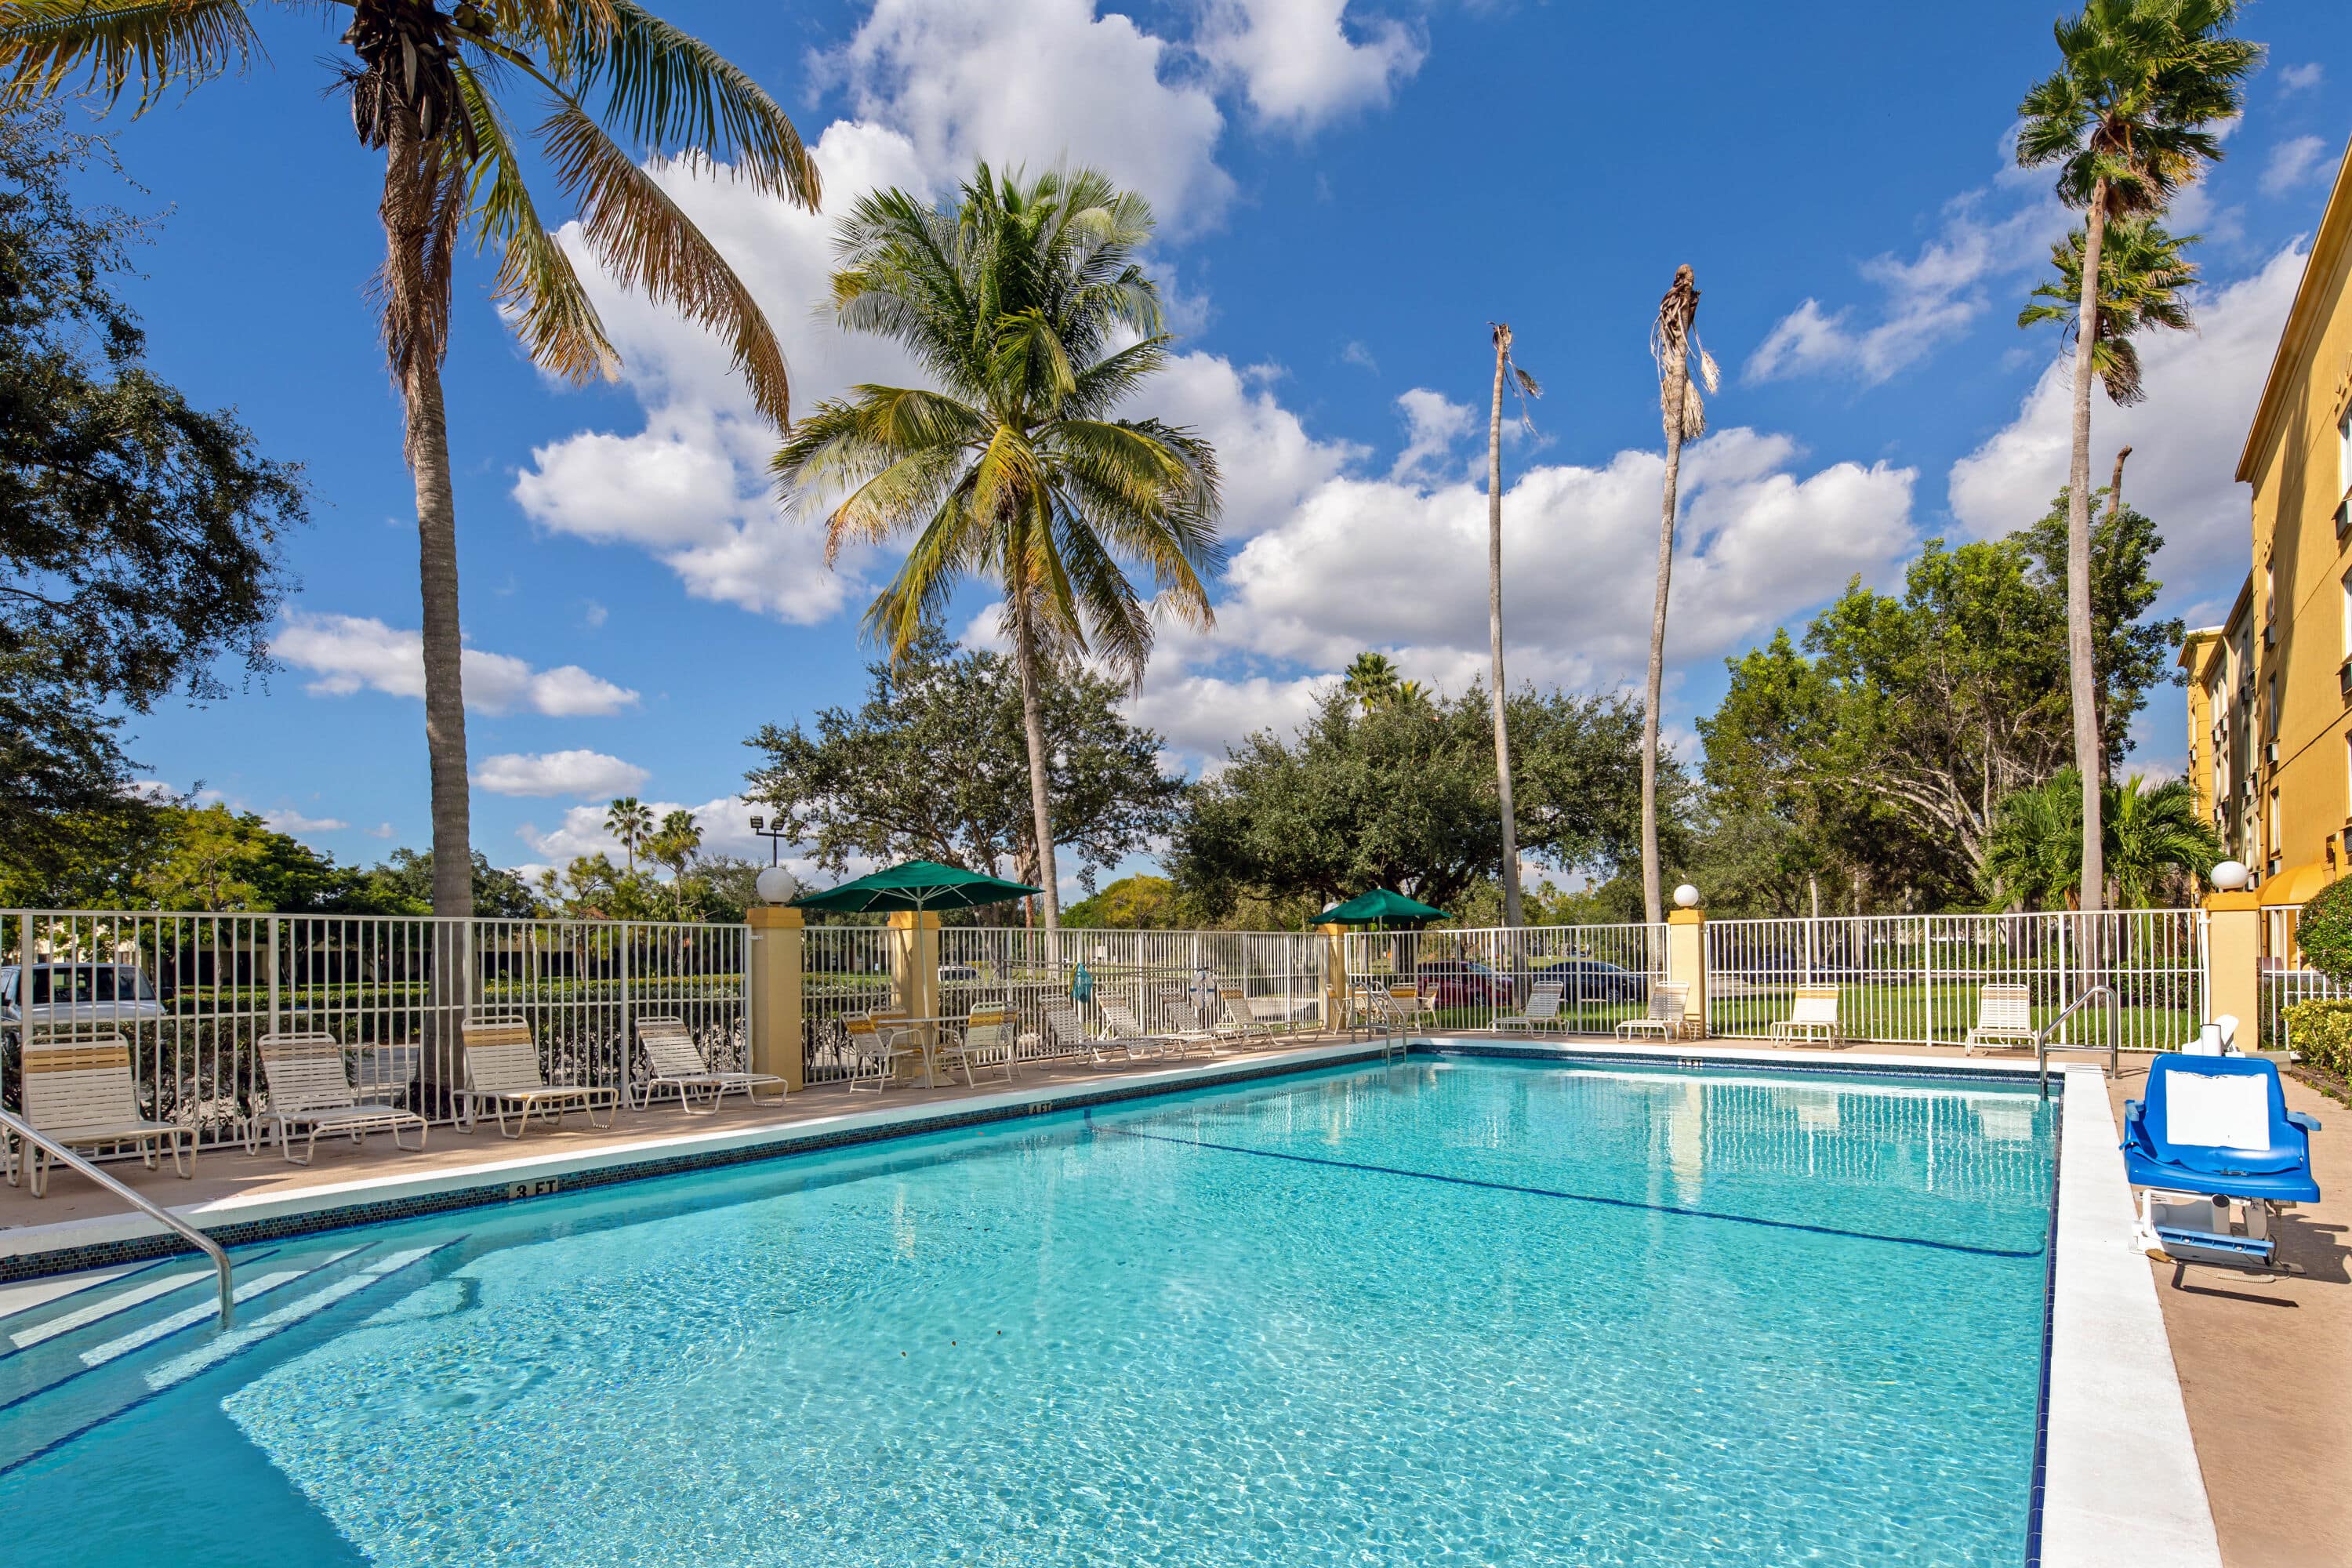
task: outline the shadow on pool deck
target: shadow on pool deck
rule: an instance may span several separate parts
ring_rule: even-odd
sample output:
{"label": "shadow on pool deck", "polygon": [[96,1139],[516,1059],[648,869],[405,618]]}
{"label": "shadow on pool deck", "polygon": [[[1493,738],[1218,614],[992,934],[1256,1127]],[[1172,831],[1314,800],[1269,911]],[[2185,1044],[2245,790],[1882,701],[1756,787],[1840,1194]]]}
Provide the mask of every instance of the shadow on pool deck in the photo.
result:
{"label": "shadow on pool deck", "polygon": [[[2256,1276],[2227,1268],[2151,1264],[2227,1568],[2338,1568],[2352,1562],[2352,1488],[2344,1483],[2352,1451],[2352,1110],[2291,1079],[2287,1100],[2328,1123],[2313,1146],[2324,1202],[2293,1212],[2283,1223],[2281,1255],[2302,1273]],[[787,1126],[847,1111],[936,1104],[1003,1088],[1000,1082],[852,1096],[838,1086],[817,1086],[776,1107],[749,1107],[735,1100],[713,1115],[686,1115],[674,1109],[624,1112],[613,1129],[592,1132],[574,1115],[556,1132],[535,1128],[520,1141],[435,1127],[423,1154],[396,1153],[380,1134],[362,1147],[322,1138],[313,1167],[287,1164],[273,1146],[250,1156],[239,1146],[205,1152],[191,1182],[131,1165],[111,1167],[140,1191],[174,1207],[238,1194],[291,1195],[304,1189],[378,1176],[435,1173],[532,1154],[575,1154],[673,1135]],[[48,1198],[36,1201],[21,1187],[0,1186],[0,1229],[121,1212],[111,1196],[70,1172],[54,1173]],[[1112,1081],[1132,1070],[1045,1063],[1024,1068],[1024,1086]],[[2127,1056],[2109,1094],[2118,1121],[2123,1100],[2144,1092],[2145,1064]],[[1223,1059],[1271,1064],[1291,1054],[1287,1043],[1225,1053]],[[1870,1045],[1870,1053],[1958,1058],[1950,1048]],[[1717,1041],[1720,1045],[1757,1047],[1760,1040]]]}

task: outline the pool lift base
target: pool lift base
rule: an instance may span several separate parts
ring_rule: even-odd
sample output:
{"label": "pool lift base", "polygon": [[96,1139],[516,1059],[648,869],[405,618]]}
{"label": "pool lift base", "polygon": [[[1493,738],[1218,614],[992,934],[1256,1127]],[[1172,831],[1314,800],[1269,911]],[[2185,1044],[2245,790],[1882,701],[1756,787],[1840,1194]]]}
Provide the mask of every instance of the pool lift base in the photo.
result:
{"label": "pool lift base", "polygon": [[[2273,1224],[2280,1209],[2294,1205],[2259,1199],[2240,1199],[2151,1188],[2143,1191],[2134,1232],[2134,1246],[2154,1259],[2181,1263],[2212,1264],[2268,1272],[2301,1273],[2297,1266],[2277,1262]],[[2242,1222],[2242,1233],[2233,1227]]]}

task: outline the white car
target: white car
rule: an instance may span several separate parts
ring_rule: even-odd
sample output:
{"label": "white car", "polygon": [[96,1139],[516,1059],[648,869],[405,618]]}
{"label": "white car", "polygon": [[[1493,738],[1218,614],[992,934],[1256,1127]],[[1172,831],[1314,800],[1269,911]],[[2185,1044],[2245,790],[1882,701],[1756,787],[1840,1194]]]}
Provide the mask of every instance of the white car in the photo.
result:
{"label": "white car", "polygon": [[152,985],[138,965],[107,962],[34,963],[28,972],[21,965],[0,966],[0,1028],[11,1031],[27,1024],[37,1029],[85,1029],[161,1019],[166,1012]]}

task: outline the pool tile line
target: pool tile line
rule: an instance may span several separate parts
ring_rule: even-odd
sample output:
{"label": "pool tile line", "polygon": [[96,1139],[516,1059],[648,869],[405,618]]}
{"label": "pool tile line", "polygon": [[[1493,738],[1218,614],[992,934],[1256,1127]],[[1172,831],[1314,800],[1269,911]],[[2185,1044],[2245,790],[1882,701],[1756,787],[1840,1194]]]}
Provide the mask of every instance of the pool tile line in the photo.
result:
{"label": "pool tile line", "polygon": [[1632,1210],[2008,1259],[2026,1259],[2043,1256],[2043,1249],[2005,1249],[1816,1225],[1563,1191],[1457,1175],[1245,1147],[1093,1123],[1096,1131],[1192,1147],[1298,1163]]}
{"label": "pool tile line", "polygon": [[[2060,1182],[2053,1180],[2047,1235],[2047,1262],[2043,1281],[2042,1326],[2033,1448],[2031,1469],[2025,1568],[2042,1568],[2042,1529],[2046,1493],[2051,1379],[2054,1336],[2054,1303],[2060,1216]],[[2063,1169],[2065,1119],[2062,1113],[2053,1131],[2053,1161]]]}

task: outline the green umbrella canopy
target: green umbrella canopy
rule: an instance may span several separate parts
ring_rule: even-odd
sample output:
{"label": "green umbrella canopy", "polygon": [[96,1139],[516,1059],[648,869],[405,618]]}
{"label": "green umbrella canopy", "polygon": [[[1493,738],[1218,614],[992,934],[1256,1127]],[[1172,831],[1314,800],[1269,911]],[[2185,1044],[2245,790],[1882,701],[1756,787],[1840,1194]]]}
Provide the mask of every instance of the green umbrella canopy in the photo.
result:
{"label": "green umbrella canopy", "polygon": [[829,889],[793,900],[792,907],[843,913],[936,910],[1001,902],[1038,893],[1041,889],[994,877],[929,861],[910,861],[858,878]]}
{"label": "green umbrella canopy", "polygon": [[1387,921],[1423,921],[1449,918],[1446,912],[1385,889],[1377,889],[1327,910],[1316,918],[1316,924],[1370,924]]}

